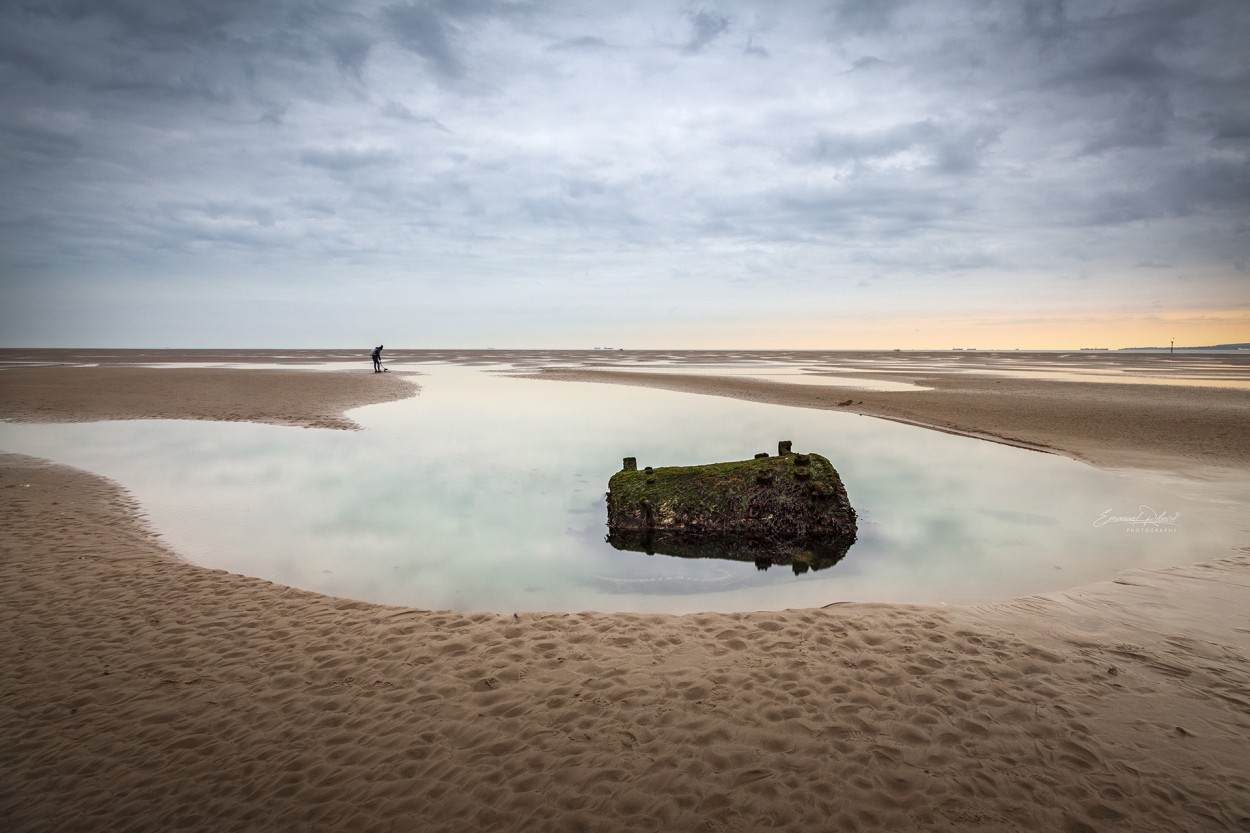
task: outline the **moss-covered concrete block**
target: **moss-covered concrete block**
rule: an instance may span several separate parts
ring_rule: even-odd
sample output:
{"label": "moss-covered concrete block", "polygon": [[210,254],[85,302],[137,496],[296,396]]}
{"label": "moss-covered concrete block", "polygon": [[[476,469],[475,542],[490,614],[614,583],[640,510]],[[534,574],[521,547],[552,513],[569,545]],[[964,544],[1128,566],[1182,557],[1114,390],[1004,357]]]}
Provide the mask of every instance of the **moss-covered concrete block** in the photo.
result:
{"label": "moss-covered concrete block", "polygon": [[610,478],[607,497],[609,540],[616,548],[694,557],[716,557],[754,561],[762,567],[774,563],[794,565],[797,571],[827,566],[839,560],[856,538],[856,517],[839,474],[828,459],[818,454],[793,454],[789,442],[782,442],[777,457],[759,456],[749,460],[693,466],[649,467],[641,472],[625,468]]}

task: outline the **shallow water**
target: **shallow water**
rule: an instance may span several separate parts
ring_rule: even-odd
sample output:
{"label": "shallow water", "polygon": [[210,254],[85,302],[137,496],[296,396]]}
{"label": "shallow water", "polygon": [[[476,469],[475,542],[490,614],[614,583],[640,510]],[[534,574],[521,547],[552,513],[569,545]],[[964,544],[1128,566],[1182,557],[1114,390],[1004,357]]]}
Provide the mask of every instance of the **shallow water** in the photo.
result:
{"label": "shallow water", "polygon": [[607,366],[615,374],[626,377],[641,372],[688,376],[727,377],[758,380],[801,385],[847,388],[855,390],[896,391],[919,391],[932,389],[911,383],[877,379],[851,373],[833,374],[819,368],[811,369],[800,366],[726,366],[701,364],[697,366],[683,365],[648,366],[643,365]]}
{"label": "shallow water", "polygon": [[[860,416],[639,388],[510,378],[466,366],[424,366],[419,396],[351,412],[367,430],[352,432],[189,421],[145,421],[60,425],[0,425],[0,447],[101,472],[132,491],[173,549],[195,562],[339,596],[418,607],[475,610],[727,611],[814,606],[845,600],[983,602],[1104,580],[1126,567],[1189,563],[1221,556],[1245,539],[1236,507],[1248,490],[1141,473],[1106,472],[1063,458]],[[616,551],[606,543],[605,486],[625,456],[637,456],[639,465],[679,465],[748,458],[760,450],[774,453],[781,438],[828,457],[840,471],[860,518],[859,540],[836,567],[799,576],[780,566],[761,573],[753,564]]]}

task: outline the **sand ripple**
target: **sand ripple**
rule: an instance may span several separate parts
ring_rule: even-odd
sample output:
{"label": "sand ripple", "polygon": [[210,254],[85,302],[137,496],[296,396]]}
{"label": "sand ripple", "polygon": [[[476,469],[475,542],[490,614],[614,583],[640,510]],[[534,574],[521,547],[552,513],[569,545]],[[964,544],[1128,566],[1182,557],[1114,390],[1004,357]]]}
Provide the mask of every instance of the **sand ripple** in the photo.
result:
{"label": "sand ripple", "polygon": [[1244,831],[1250,823],[1250,643],[1250,559],[1243,555],[1199,568],[1129,575],[1123,582],[981,609],[856,604],[776,613],[689,615],[474,615],[406,610],[333,599],[179,562],[159,544],[117,487],[91,475],[9,455],[0,481],[3,668],[0,719],[0,809],[10,830],[880,830]]}

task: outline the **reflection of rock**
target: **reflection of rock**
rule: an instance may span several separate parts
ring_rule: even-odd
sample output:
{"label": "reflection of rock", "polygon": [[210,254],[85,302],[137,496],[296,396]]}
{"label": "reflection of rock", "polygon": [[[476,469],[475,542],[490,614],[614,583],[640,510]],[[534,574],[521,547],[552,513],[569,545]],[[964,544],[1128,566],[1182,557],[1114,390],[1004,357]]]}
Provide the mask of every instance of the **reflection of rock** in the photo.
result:
{"label": "reflection of rock", "polygon": [[789,441],[781,442],[779,456],[758,455],[752,460],[696,466],[648,468],[640,473],[627,457],[625,468],[610,479],[608,497],[609,542],[619,549],[692,557],[715,557],[755,562],[762,570],[773,564],[791,564],[796,573],[829,566],[841,559],[856,538],[856,516],[837,471],[821,454],[792,454]]}
{"label": "reflection of rock", "polygon": [[743,538],[738,539],[702,533],[625,530],[610,530],[607,539],[616,549],[689,558],[717,558],[755,563],[758,569],[767,570],[774,565],[789,565],[796,574],[829,567],[841,560],[855,540],[855,535],[817,537],[807,539],[795,538],[774,542]]}

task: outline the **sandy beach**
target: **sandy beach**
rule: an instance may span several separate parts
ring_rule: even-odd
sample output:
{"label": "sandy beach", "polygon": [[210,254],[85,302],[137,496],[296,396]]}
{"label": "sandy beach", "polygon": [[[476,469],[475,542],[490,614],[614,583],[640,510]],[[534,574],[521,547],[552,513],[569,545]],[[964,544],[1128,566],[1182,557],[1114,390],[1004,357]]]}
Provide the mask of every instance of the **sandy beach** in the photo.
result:
{"label": "sandy beach", "polygon": [[[1031,378],[1026,371],[1013,376],[932,370],[922,365],[909,371],[856,371],[871,379],[910,382],[920,390],[886,391],[793,384],[768,380],[719,376],[714,368],[697,376],[604,368],[539,368],[533,375],[539,378],[643,386],[809,408],[832,409],[899,421],[1042,451],[1060,453],[1099,466],[1172,470],[1199,476],[1203,469],[1250,469],[1250,423],[1245,417],[1250,391],[1236,388],[1163,385],[1148,376],[1131,385]],[[981,364],[984,370],[998,369],[990,364]]]}
{"label": "sandy beach", "polygon": [[[513,616],[411,610],[336,599],[188,564],[162,543],[123,489],[89,473],[7,453],[0,458],[3,684],[0,809],[10,830],[637,830],[1232,831],[1250,828],[1250,545],[1191,566],[1125,573],[1104,583],[982,607],[847,604],[777,612],[686,615],[519,613]],[[1073,456],[1099,466],[1148,468],[1244,482],[1250,475],[1250,392],[1241,389],[1073,381],[942,372],[924,364],[900,375],[930,390],[901,392],[826,389],[747,379],[620,372],[573,354],[513,355],[455,355],[471,363],[512,362],[548,379],[656,386],[798,406],[838,408]],[[13,354],[0,372],[0,418],[25,422],[141,418],[224,419],[349,429],[349,408],[411,396],[418,388],[403,374],[323,370],[141,367],[135,355]],[[166,353],[146,361],[293,364],[347,360],[335,354],[286,358],[239,353]]]}

